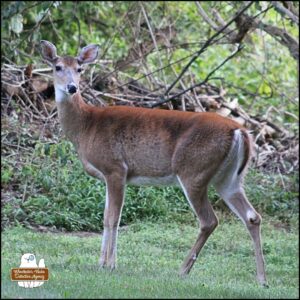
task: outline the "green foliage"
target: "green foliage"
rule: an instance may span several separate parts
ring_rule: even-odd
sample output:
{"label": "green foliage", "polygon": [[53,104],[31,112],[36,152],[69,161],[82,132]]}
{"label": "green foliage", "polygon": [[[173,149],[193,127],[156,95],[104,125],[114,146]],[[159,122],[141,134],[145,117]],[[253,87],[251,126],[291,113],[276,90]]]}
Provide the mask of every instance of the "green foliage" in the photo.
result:
{"label": "green foliage", "polygon": [[[224,298],[233,299],[237,298],[274,299],[297,298],[299,293],[298,268],[299,263],[297,239],[298,239],[297,226],[290,232],[275,229],[269,222],[264,222],[262,228],[263,245],[269,289],[261,288],[256,282],[255,273],[255,262],[251,239],[243,225],[231,217],[225,222],[221,221],[219,226],[209,239],[198,258],[189,276],[183,278],[177,275],[181,264],[185,256],[195,241],[198,231],[196,224],[190,225],[162,221],[158,223],[143,222],[134,224],[119,231],[118,246],[118,268],[112,272],[98,269],[97,265],[100,253],[101,236],[93,234],[85,237],[79,237],[73,234],[36,233],[23,228],[6,229],[2,234],[1,298],[28,298],[32,299],[57,298],[112,298],[116,299],[125,298],[204,298],[217,299]],[[50,273],[49,281],[39,288],[31,289],[23,289],[9,279],[10,269],[20,266],[20,257],[25,253],[34,253],[38,261],[43,257]]]}
{"label": "green foliage", "polygon": [[[5,161],[2,167],[2,184],[19,183],[20,195],[11,195],[11,200],[3,204],[2,221],[3,225],[23,223],[28,225],[34,224],[64,228],[70,231],[79,230],[98,231],[102,228],[103,214],[105,203],[105,184],[87,175],[75,153],[71,143],[63,141],[57,144],[37,143],[33,154],[34,160],[30,163],[26,163],[19,169],[14,166],[13,162]],[[126,197],[121,220],[121,225],[126,225],[143,220],[155,220],[176,221],[182,223],[193,223],[195,218],[181,190],[176,187],[138,187],[128,186],[126,190]],[[290,177],[282,177],[251,171],[246,180],[245,188],[250,202],[264,215],[277,216],[280,220],[289,223],[297,215],[298,207],[298,176]],[[209,196],[213,205],[218,209],[228,212],[213,189],[209,189]]]}

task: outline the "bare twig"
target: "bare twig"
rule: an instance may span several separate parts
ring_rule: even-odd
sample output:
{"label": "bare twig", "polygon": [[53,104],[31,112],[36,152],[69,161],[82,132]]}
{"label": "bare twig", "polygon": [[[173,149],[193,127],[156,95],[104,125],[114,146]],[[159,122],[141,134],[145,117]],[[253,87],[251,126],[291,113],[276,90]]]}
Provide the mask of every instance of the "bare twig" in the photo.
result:
{"label": "bare twig", "polygon": [[[147,14],[143,5],[141,1],[140,4],[140,5],[146,22],[150,33],[151,35],[152,40],[156,50],[157,50],[158,54],[158,57],[160,64],[161,69],[163,66],[160,54],[158,48],[158,47],[155,36],[153,33],[153,31],[147,15]],[[167,84],[166,77],[165,79],[164,69],[162,69],[161,72],[162,72],[162,76],[164,80],[165,85]]]}
{"label": "bare twig", "polygon": [[[233,53],[228,57],[219,65],[210,72],[203,81],[194,85],[193,85],[187,89],[173,96],[166,99],[164,99],[155,104],[151,106],[153,108],[159,106],[176,98],[180,96],[188,91],[192,90],[196,87],[198,87],[206,83],[215,72],[222,67],[225,63],[231,59],[239,52],[243,49],[243,45],[239,45],[236,51]],[[180,75],[178,78],[180,79]]]}
{"label": "bare twig", "polygon": [[299,25],[299,17],[293,13],[293,12],[286,8],[280,3],[277,1],[271,1],[272,4],[277,10],[286,15],[295,23]]}
{"label": "bare twig", "polygon": [[239,10],[231,20],[224,26],[215,33],[212,37],[208,39],[198,52],[196,54],[183,69],[179,75],[176,79],[169,87],[165,93],[164,96],[166,96],[176,84],[190,66],[200,55],[202,53],[209,47],[217,36],[218,36],[225,30],[242,14],[251,6],[253,2],[251,0],[249,4],[248,2],[243,8]]}
{"label": "bare twig", "polygon": [[[78,37],[77,50],[77,54],[79,50],[81,45],[81,28],[80,21],[76,14],[74,14],[74,18],[77,24],[78,32]],[[76,3],[78,3],[77,1]]]}
{"label": "bare twig", "polygon": [[243,17],[248,22],[255,28],[260,29],[266,32],[270,35],[280,43],[289,49],[291,55],[295,60],[299,61],[299,45],[297,41],[289,34],[283,29],[276,27],[272,25],[266,24],[261,21],[257,21],[255,20],[251,17],[244,14]]}
{"label": "bare twig", "polygon": [[202,7],[199,1],[194,2],[196,3],[200,16],[201,15],[205,22],[209,24],[213,29],[217,31],[218,29],[219,31],[219,26],[216,25],[208,16],[205,11]]}

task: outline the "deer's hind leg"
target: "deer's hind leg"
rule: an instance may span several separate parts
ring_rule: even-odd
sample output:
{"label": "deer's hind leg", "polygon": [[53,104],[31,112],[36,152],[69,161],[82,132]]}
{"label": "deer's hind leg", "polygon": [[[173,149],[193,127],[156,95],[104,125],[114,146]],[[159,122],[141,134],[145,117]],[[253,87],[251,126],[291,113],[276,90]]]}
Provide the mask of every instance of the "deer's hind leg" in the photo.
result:
{"label": "deer's hind leg", "polygon": [[236,173],[228,177],[221,182],[214,184],[217,191],[224,200],[229,207],[241,220],[245,225],[253,241],[255,252],[256,263],[257,269],[257,278],[259,283],[264,286],[267,286],[267,283],[265,271],[265,265],[262,248],[261,242],[260,225],[262,220],[260,215],[256,211],[248,200],[245,194],[242,184],[242,175],[237,175]]}
{"label": "deer's hind leg", "polygon": [[203,246],[218,224],[218,220],[215,214],[211,205],[208,200],[207,193],[207,185],[193,184],[192,180],[185,179],[184,177],[177,176],[178,180],[185,195],[188,201],[195,214],[200,222],[200,232],[194,245],[187,256],[181,268],[180,273],[182,275],[188,274],[196,260]]}

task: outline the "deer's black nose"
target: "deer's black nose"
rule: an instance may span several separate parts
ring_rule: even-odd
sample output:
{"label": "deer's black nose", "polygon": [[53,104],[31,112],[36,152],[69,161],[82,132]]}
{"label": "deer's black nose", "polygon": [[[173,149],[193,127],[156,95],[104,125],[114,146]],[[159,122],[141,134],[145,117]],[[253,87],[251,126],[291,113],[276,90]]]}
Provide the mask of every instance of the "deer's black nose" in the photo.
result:
{"label": "deer's black nose", "polygon": [[76,85],[72,84],[68,84],[67,87],[68,92],[71,94],[72,94],[76,93],[77,89]]}

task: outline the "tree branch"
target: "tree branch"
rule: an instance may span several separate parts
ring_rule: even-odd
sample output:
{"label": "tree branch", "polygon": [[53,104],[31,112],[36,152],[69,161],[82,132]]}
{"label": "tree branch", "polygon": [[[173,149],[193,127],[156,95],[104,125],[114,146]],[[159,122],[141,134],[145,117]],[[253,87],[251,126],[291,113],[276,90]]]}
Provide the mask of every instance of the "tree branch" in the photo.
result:
{"label": "tree branch", "polygon": [[272,4],[277,10],[286,15],[295,23],[299,25],[299,17],[294,14],[293,12],[286,8],[280,3],[277,1],[271,1]]}
{"label": "tree branch", "polygon": [[236,14],[229,22],[215,33],[212,37],[208,39],[198,52],[196,54],[190,61],[183,69],[179,75],[176,79],[169,87],[164,94],[165,97],[172,89],[177,83],[179,81],[186,71],[194,61],[198,58],[200,54],[204,52],[207,48],[214,40],[217,36],[218,36],[230,26],[238,17],[242,14],[252,5],[253,1],[248,1],[246,5],[241,9]]}
{"label": "tree branch", "polygon": [[201,15],[205,22],[209,24],[215,31],[216,29],[216,31],[220,29],[219,26],[212,21],[208,16],[205,11],[202,7],[199,1],[194,2],[196,3],[198,10],[199,14]]}
{"label": "tree branch", "polygon": [[294,8],[294,2],[292,1],[282,1],[283,6],[290,10],[292,13],[298,17],[299,17],[299,7],[298,10],[295,6]]}
{"label": "tree branch", "polygon": [[153,108],[159,106],[172,100],[193,89],[196,87],[198,87],[204,84],[209,80],[211,79],[210,77],[219,69],[228,61],[231,59],[239,52],[243,49],[243,45],[239,45],[236,51],[234,52],[228,57],[219,65],[209,73],[203,81],[192,86],[185,90],[166,99],[164,99],[152,105],[151,108]]}
{"label": "tree branch", "polygon": [[164,69],[162,69],[163,65],[159,51],[155,36],[152,29],[151,24],[150,24],[148,16],[142,3],[141,1],[140,3],[141,9],[144,16],[144,18],[148,27],[153,43],[156,50],[158,54],[158,59],[160,64],[161,70],[162,68],[161,73],[165,84],[166,86],[166,81],[167,83],[165,76]]}
{"label": "tree branch", "polygon": [[269,34],[273,37],[280,43],[288,48],[292,57],[296,60],[299,61],[299,45],[297,41],[289,34],[284,30],[278,27],[266,24],[261,21],[257,21],[252,18],[249,16],[244,14],[243,17],[244,18],[255,28],[263,30]]}

